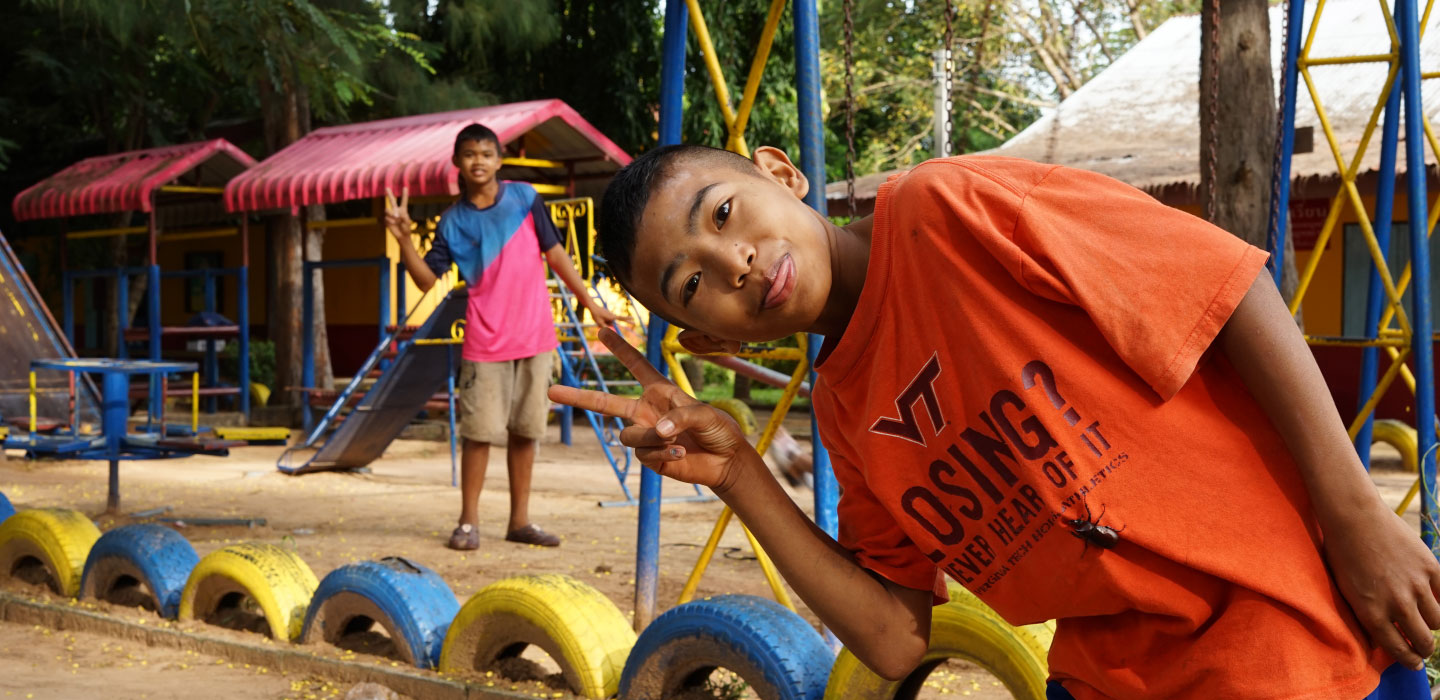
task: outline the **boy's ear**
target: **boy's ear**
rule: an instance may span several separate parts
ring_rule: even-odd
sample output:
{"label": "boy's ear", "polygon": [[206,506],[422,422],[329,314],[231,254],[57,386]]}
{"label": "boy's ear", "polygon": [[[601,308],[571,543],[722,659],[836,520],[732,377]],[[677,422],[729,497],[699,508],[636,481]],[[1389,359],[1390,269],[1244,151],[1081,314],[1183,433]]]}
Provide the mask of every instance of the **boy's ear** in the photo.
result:
{"label": "boy's ear", "polygon": [[752,156],[753,162],[769,177],[788,189],[799,199],[803,199],[808,192],[808,180],[802,172],[793,164],[784,151],[770,146],[757,147]]}
{"label": "boy's ear", "polygon": [[698,331],[690,330],[683,330],[678,335],[678,340],[685,349],[694,354],[716,354],[720,353],[733,354],[739,352],[742,344],[737,341],[720,339]]}

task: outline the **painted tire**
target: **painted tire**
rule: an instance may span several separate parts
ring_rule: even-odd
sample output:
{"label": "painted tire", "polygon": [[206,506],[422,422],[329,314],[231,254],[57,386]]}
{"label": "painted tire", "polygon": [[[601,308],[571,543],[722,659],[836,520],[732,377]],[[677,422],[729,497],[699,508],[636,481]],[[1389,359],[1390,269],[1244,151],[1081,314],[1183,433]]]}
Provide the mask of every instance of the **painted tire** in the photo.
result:
{"label": "painted tire", "polygon": [[722,398],[707,402],[711,406],[728,414],[738,423],[744,435],[749,436],[758,433],[758,423],[751,408],[741,400],[733,398]]}
{"label": "painted tire", "polygon": [[849,650],[842,650],[835,661],[824,696],[825,700],[910,700],[916,697],[926,678],[935,668],[951,658],[965,659],[982,667],[991,673],[1019,700],[1044,700],[1048,667],[1046,659],[1055,624],[1050,622],[1016,628],[1008,623],[965,589],[951,585],[951,602],[933,609],[929,649],[919,667],[903,681],[887,681],[868,669]]}
{"label": "painted tire", "polygon": [[15,513],[15,510],[5,494],[0,493],[0,522],[2,522]]}
{"label": "painted tire", "polygon": [[1416,430],[1402,421],[1394,419],[1383,419],[1374,421],[1372,432],[1372,442],[1390,444],[1400,453],[1404,470],[1411,473],[1418,473],[1418,439]]}
{"label": "painted tire", "polygon": [[48,577],[52,590],[61,595],[73,597],[78,593],[84,563],[90,550],[100,536],[99,530],[89,518],[77,511],[59,508],[45,508],[21,511],[0,522],[0,573],[12,577],[21,564],[34,559],[42,565]]}
{"label": "painted tire", "polygon": [[620,697],[625,700],[659,700],[677,695],[685,686],[704,681],[713,669],[721,666],[740,676],[759,697],[765,700],[820,700],[834,656],[819,634],[802,618],[775,602],[754,596],[724,595],[679,605],[658,617],[642,632],[627,662],[620,682]]}
{"label": "painted tire", "polygon": [[382,625],[405,661],[419,668],[431,668],[438,665],[445,634],[460,608],[458,601],[448,585],[432,570],[399,557],[389,557],[376,561],[367,561],[345,565],[331,572],[320,582],[306,614],[301,639],[305,644],[322,640],[333,643],[349,632],[367,630],[374,622]]}
{"label": "painted tire", "polygon": [[262,612],[272,639],[291,641],[299,637],[308,605],[319,583],[308,565],[293,551],[269,544],[259,543],[242,543],[225,547],[208,554],[197,563],[186,582],[179,605],[178,619],[208,619],[233,593],[248,596]]}
{"label": "painted tire", "polygon": [[182,591],[189,576],[199,559],[191,544],[180,534],[164,526],[153,524],[131,524],[112,530],[102,535],[92,548],[86,561],[79,591],[81,598],[93,598],[140,606],[159,613],[168,620],[177,616]]}
{"label": "painted tire", "polygon": [[446,634],[439,664],[440,671],[489,668],[499,659],[519,654],[528,644],[540,647],[560,666],[563,676],[573,693],[596,700],[614,695],[620,683],[620,674],[637,636],[614,603],[596,589],[569,576],[551,574],[510,578],[493,583],[474,595],[461,609]]}

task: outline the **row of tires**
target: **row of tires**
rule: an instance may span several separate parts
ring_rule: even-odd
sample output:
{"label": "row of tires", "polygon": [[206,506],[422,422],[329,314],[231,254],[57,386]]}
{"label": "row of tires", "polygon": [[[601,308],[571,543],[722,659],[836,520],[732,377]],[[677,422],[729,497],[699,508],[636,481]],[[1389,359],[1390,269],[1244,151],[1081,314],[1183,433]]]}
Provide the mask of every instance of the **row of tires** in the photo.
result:
{"label": "row of tires", "polygon": [[929,655],[909,680],[888,683],[843,649],[837,657],[807,621],[772,601],[751,596],[725,595],[680,605],[659,616],[637,637],[620,610],[606,596],[581,581],[562,575],[523,576],[494,582],[461,605],[447,584],[431,569],[399,556],[347,564],[318,580],[308,565],[292,550],[260,542],[230,545],[199,558],[185,537],[161,525],[129,524],[102,534],[86,516],[68,509],[14,510],[0,493],[0,573],[49,584],[58,594],[146,607],[167,618],[208,622],[254,629],[281,641],[337,643],[348,635],[382,627],[403,660],[418,667],[452,671],[490,668],[534,645],[554,659],[571,691],[588,698],[669,698],[706,683],[715,668],[729,669],[763,699],[802,700],[915,697],[929,672],[950,658],[967,659],[991,671],[1018,698],[1043,699],[1047,650],[1053,628],[1043,625],[1013,628],[961,588],[952,588],[952,602],[934,611]]}

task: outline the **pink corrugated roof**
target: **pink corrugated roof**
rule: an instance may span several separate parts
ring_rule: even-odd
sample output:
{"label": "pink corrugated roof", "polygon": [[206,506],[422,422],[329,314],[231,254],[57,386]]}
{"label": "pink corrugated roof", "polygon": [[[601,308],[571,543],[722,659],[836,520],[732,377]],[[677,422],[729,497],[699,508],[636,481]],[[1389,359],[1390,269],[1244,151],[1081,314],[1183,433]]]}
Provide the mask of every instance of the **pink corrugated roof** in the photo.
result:
{"label": "pink corrugated roof", "polygon": [[489,126],[506,145],[529,133],[527,157],[579,161],[575,170],[579,175],[612,172],[630,161],[629,156],[561,100],[549,99],[322,128],[314,131],[234,179],[226,186],[225,203],[230,211],[254,211],[298,207],[382,196],[388,186],[398,194],[408,184],[412,196],[458,195],[457,171],[451,162],[454,137],[464,126],[476,122]]}
{"label": "pink corrugated roof", "polygon": [[78,162],[21,192],[13,200],[12,209],[17,220],[52,218],[127,211],[151,212],[153,191],[215,158],[217,162],[207,169],[212,177],[203,177],[205,185],[220,186],[229,176],[257,164],[254,159],[223,138],[209,141],[154,148],[89,158]]}

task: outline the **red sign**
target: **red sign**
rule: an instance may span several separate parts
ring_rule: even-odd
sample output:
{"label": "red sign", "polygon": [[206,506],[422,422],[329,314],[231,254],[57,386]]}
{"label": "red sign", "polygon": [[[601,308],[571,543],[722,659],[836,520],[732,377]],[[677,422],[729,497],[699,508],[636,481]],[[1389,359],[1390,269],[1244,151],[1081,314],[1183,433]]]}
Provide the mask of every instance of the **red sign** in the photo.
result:
{"label": "red sign", "polygon": [[[1316,198],[1314,199],[1290,200],[1289,205],[1290,228],[1295,250],[1310,250],[1314,248],[1328,214],[1331,202],[1331,198]],[[1331,240],[1335,240],[1333,231]]]}

